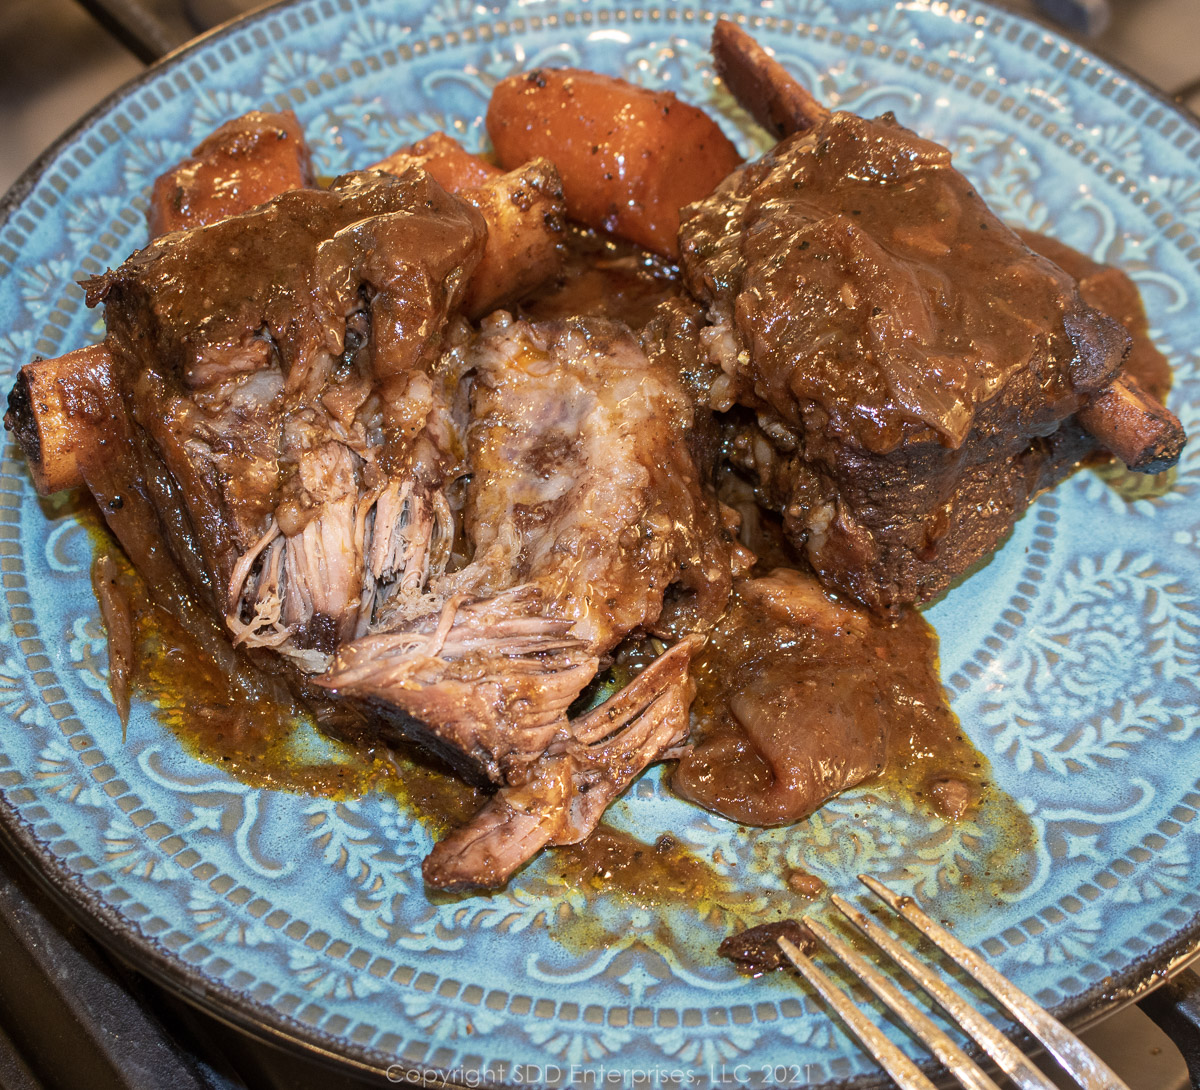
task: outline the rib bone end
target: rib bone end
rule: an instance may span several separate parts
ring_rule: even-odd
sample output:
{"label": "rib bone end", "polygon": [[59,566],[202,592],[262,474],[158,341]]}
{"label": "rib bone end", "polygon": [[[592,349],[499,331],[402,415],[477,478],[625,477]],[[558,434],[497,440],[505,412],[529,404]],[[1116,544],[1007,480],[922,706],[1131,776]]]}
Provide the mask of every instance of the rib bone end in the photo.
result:
{"label": "rib bone end", "polygon": [[1175,465],[1180,457],[1187,437],[1178,418],[1127,374],[1122,374],[1078,413],[1078,419],[1085,429],[1132,471],[1151,474],[1161,472]]}

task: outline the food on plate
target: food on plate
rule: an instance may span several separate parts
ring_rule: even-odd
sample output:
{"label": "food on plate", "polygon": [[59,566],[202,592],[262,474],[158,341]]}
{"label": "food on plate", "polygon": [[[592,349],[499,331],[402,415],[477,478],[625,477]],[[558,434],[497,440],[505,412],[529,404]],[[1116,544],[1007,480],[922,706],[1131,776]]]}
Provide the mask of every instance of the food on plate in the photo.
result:
{"label": "food on plate", "polygon": [[619,642],[636,629],[655,632],[669,587],[697,599],[696,628],[713,624],[725,607],[730,581],[730,550],[714,499],[703,491],[686,439],[691,415],[676,376],[648,358],[628,328],[596,318],[531,324],[498,313],[462,349],[447,356],[469,381],[465,460],[466,487],[459,518],[471,562],[429,583],[424,599],[403,616],[380,615],[380,630],[341,648],[321,682],[332,691],[369,702],[373,710],[402,709],[425,725],[464,772],[498,783],[521,783],[554,740],[569,737],[567,710]]}
{"label": "food on plate", "polygon": [[1030,248],[1053,262],[1077,280],[1081,298],[1086,304],[1116,319],[1130,334],[1131,348],[1123,363],[1124,373],[1156,399],[1163,401],[1171,387],[1171,367],[1169,361],[1157,348],[1149,336],[1148,321],[1137,287],[1122,270],[1101,264],[1047,235],[1019,229],[1018,234]]}
{"label": "food on plate", "polygon": [[[761,160],[744,165],[712,119],[669,95],[578,70],[527,72],[499,83],[487,115],[501,169],[438,133],[326,186],[315,185],[295,118],[254,113],[224,126],[154,187],[150,244],[85,286],[108,324],[104,343],[22,368],[8,411],[40,492],[85,484],[151,591],[247,694],[301,697],[329,732],[416,742],[492,797],[432,850],[422,873],[435,889],[496,888],[545,846],[580,843],[610,804],[651,762],[678,759],[672,782],[683,796],[739,822],[768,825],[800,820],[829,798],[900,760],[929,804],[952,819],[970,811],[985,789],[979,764],[949,754],[958,730],[936,677],[936,638],[912,609],[997,545],[1029,500],[1102,443],[1142,470],[1177,458],[1183,432],[1160,402],[1168,377],[1127,279],[1043,241],[1041,258],[987,210],[941,149],[895,124],[827,112],[742,33],[718,24],[716,57],[735,94],[784,140]],[[119,705],[128,701],[131,637],[111,559],[96,569]]]}
{"label": "food on plate", "polygon": [[589,226],[617,234],[655,252],[675,257],[679,210],[687,204],[707,195],[741,160],[733,144],[707,115],[668,92],[647,90],[610,76],[570,68],[543,69],[508,77],[495,87],[487,112],[487,128],[500,163],[509,169],[540,155],[551,159],[560,171],[568,211],[573,218]]}
{"label": "food on plate", "polygon": [[785,938],[805,953],[810,953],[817,947],[809,929],[795,919],[785,919],[779,921],[761,924],[729,936],[722,941],[718,948],[719,955],[729,959],[740,974],[756,977],[791,965],[778,942],[779,938]]}
{"label": "food on plate", "polygon": [[513,304],[559,273],[566,255],[563,193],[557,172],[546,160],[534,160],[478,186],[454,191],[483,214],[489,232],[480,260],[470,279],[463,303],[463,313],[472,320],[484,317],[498,307]]}
{"label": "food on plate", "polygon": [[504,786],[471,820],[438,843],[422,866],[427,884],[446,890],[501,886],[517,869],[547,845],[579,844],[595,830],[607,806],[651,763],[681,755],[689,730],[689,709],[694,689],[688,673],[691,657],[704,638],[694,633],[680,640],[650,663],[613,697],[590,712],[574,720],[532,765],[528,778],[516,786]]}
{"label": "food on plate", "polygon": [[487,239],[461,307],[468,317],[481,318],[502,305],[519,300],[560,272],[566,254],[563,192],[558,172],[544,159],[533,157],[523,160],[507,174],[480,157],[471,154],[446,134],[435,133],[388,157],[370,168],[400,175],[412,167],[422,169],[449,192],[459,196],[481,211],[488,225]]}
{"label": "food on plate", "polygon": [[[504,171],[481,156],[470,153],[460,144],[445,133],[435,132],[391,154],[368,168],[400,175],[412,167],[419,167],[429,174],[448,192],[459,193],[480,187],[500,176]],[[523,165],[528,159],[515,165]]]}
{"label": "food on plate", "polygon": [[[1178,458],[1183,436],[1177,421],[1125,372],[1130,335],[1115,319],[1086,304],[1072,275],[1034,252],[987,208],[941,146],[918,137],[887,115],[874,120],[820,108],[769,67],[751,103],[787,134],[771,152],[732,173],[709,197],[685,210],[680,232],[681,268],[691,292],[707,305],[721,370],[708,395],[715,408],[743,405],[754,413],[732,439],[738,467],[758,480],[760,500],[782,513],[788,534],[826,585],[881,611],[930,599],[997,545],[1032,498],[1066,473],[1101,440],[1133,469],[1159,470]],[[758,50],[733,23],[721,23],[716,34],[717,56],[736,91]]]}
{"label": "food on plate", "polygon": [[191,157],[158,177],[151,191],[147,216],[151,239],[173,231],[197,227],[250,210],[285,191],[313,184],[310,155],[299,123],[293,113],[268,113],[253,111],[221,126],[194,149]]}
{"label": "food on plate", "polygon": [[486,225],[475,209],[448,195],[426,175],[413,172],[399,179],[383,174],[349,176],[327,189],[296,189],[243,216],[162,237],[121,266],[88,283],[89,302],[103,301],[117,387],[137,434],[134,488],[147,489],[170,553],[211,608],[223,616],[237,644],[272,648],[307,669],[326,660],[336,645],[367,625],[393,589],[418,576],[406,569],[367,572],[355,560],[369,544],[372,556],[392,557],[403,518],[434,536],[433,516],[453,458],[449,394],[431,373],[440,345],[438,335],[459,302],[484,242]]}

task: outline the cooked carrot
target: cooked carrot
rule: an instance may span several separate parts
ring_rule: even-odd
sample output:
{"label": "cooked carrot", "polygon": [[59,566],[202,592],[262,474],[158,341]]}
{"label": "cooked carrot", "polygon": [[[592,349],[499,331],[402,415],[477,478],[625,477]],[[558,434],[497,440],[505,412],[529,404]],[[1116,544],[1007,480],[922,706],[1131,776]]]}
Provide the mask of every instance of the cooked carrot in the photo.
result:
{"label": "cooked carrot", "polygon": [[253,111],[220,127],[193,150],[192,156],[158,178],[153,188],[147,215],[151,238],[173,231],[198,227],[247,211],[284,192],[311,184],[310,156],[299,122],[291,111],[272,113]]}
{"label": "cooked carrot", "polygon": [[501,169],[479,156],[468,152],[453,138],[442,132],[434,133],[396,152],[369,168],[399,175],[412,166],[420,166],[450,193],[457,193],[464,189],[481,186],[502,173]]}
{"label": "cooked carrot", "polygon": [[486,123],[500,164],[509,169],[538,156],[548,158],[560,171],[569,216],[586,224],[612,232],[662,254],[676,256],[680,208],[707,195],[741,161],[735,148],[707,115],[668,92],[651,91],[616,78],[576,69],[544,69],[510,77],[494,88]]}

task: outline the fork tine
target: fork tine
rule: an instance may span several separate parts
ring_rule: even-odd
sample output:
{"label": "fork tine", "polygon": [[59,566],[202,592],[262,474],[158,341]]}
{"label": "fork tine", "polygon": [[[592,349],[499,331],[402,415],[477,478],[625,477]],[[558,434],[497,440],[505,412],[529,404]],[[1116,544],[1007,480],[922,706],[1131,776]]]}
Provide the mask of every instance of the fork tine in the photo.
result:
{"label": "fork tine", "polygon": [[787,938],[780,936],[776,941],[787,957],[863,1045],[870,1054],[902,1090],[937,1090],[934,1086],[920,1071],[912,1061],[879,1030],[825,972]]}
{"label": "fork tine", "polygon": [[855,927],[887,954],[988,1053],[1001,1069],[1023,1090],[1055,1090],[1053,1084],[1029,1061],[1027,1057],[938,975],[876,923],[838,895],[832,895],[831,901]]}
{"label": "fork tine", "polygon": [[859,875],[859,879],[877,896],[939,947],[978,982],[1051,1053],[1085,1090],[1129,1090],[1128,1086],[1089,1048],[1064,1026],[1006,978],[922,911],[910,897],[898,896],[869,875]]}
{"label": "fork tine", "polygon": [[922,1011],[908,1000],[898,988],[869,962],[853,950],[832,932],[813,920],[806,918],[801,922],[878,997],[930,1050],[967,1090],[999,1090],[996,1084]]}

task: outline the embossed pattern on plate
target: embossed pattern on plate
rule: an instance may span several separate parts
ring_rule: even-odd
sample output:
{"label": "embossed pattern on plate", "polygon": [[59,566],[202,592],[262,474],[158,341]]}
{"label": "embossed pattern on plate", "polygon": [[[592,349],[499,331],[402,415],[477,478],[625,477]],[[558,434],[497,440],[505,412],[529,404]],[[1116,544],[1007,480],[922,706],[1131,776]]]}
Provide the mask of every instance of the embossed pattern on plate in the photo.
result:
{"label": "embossed pattern on plate", "polygon": [[[786,901],[785,871],[800,864],[835,892],[855,893],[854,874],[865,869],[931,903],[1018,984],[1049,1006],[1077,1012],[1118,983],[1137,985],[1164,945],[1179,950],[1200,931],[1200,615],[1197,608],[1200,457],[1194,444],[1168,481],[1087,470],[1036,503],[997,557],[929,611],[942,639],[942,666],[964,726],[1035,825],[1040,844],[1019,892],[966,895],[960,877],[1001,845],[1003,832],[976,820],[950,827],[915,804],[867,787],[838,799],[797,830],[745,830],[674,800],[652,772],[613,808],[612,822],[649,840],[666,830],[737,882],[696,905],[650,909],[622,896],[587,897],[542,859],[495,897],[427,901],[417,868],[429,833],[389,796],[339,802],[250,789],[185,754],[148,707],[137,707],[125,746],[107,695],[103,641],[88,580],[90,539],[62,505],[38,500],[11,445],[0,468],[0,821],[60,890],[148,968],[230,1015],[370,1065],[485,1072],[501,1082],[580,1066],[620,1073],[685,1071],[692,1087],[726,1082],[819,1084],[867,1075],[873,1068],[800,987],[784,979],[749,984],[713,957],[721,933]],[[33,354],[58,355],[103,333],[73,281],[116,263],[144,241],[145,194],[152,179],[222,120],[258,106],[295,108],[309,134],[322,175],[364,164],[437,127],[479,146],[489,88],[508,73],[538,64],[581,64],[670,88],[714,110],[749,154],[756,138],[713,77],[706,47],[713,14],[674,2],[308,0],[268,11],[205,39],[106,103],[19,185],[0,230],[0,374],[7,376]],[[1177,366],[1172,404],[1192,432],[1200,425],[1200,132],[1194,122],[1055,34],[984,6],[847,0],[746,1],[731,8],[828,102],[866,113],[887,111],[954,148],[958,163],[1002,215],[1127,269],[1146,297],[1156,339]],[[598,945],[565,941],[585,917]]]}

